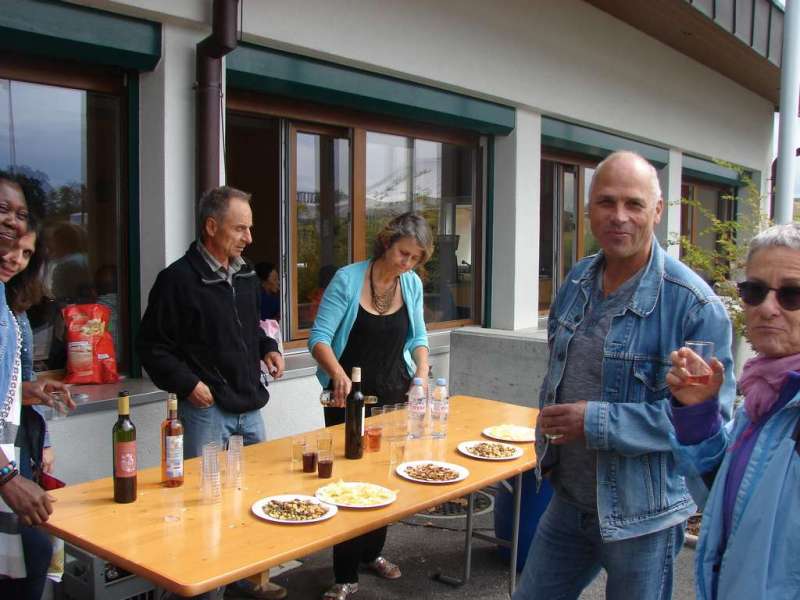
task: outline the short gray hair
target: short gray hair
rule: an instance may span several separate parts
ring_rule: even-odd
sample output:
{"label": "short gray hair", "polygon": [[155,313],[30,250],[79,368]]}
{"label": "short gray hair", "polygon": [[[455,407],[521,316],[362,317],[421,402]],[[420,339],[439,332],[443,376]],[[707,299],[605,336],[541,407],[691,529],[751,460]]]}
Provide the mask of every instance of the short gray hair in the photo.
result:
{"label": "short gray hair", "polygon": [[662,192],[656,168],[646,159],[638,153],[627,150],[614,151],[597,165],[594,175],[590,184],[589,193],[591,199],[594,189],[595,182],[604,167],[611,163],[623,158],[633,158],[637,160],[642,164],[645,165],[648,172],[648,183],[653,201],[656,202],[662,197]]}
{"label": "short gray hair", "polygon": [[201,238],[204,234],[205,224],[209,218],[213,218],[217,221],[221,223],[224,219],[229,207],[230,201],[233,197],[240,199],[250,204],[251,194],[229,186],[220,186],[211,189],[204,193],[201,198],[198,207],[198,231]]}
{"label": "short gray hair", "polygon": [[751,240],[747,256],[747,263],[749,263],[754,254],[760,250],[767,248],[778,247],[782,247],[800,251],[800,223],[794,222],[790,223],[772,226],[760,233]]}
{"label": "short gray hair", "polygon": [[413,212],[408,212],[395,217],[385,225],[375,238],[373,245],[373,259],[381,258],[384,254],[394,243],[403,238],[412,238],[423,249],[423,255],[419,264],[421,266],[430,259],[433,251],[433,236],[427,221],[421,216]]}

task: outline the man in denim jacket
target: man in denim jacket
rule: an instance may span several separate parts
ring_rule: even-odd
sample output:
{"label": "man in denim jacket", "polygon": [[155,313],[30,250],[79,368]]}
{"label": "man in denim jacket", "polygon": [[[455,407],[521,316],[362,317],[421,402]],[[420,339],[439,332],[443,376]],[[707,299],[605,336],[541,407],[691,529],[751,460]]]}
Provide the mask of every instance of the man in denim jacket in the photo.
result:
{"label": "man in denim jacket", "polygon": [[698,275],[666,254],[654,237],[654,227],[660,220],[663,205],[656,170],[643,158],[631,152],[616,152],[599,164],[591,185],[589,215],[592,231],[602,251],[579,262],[570,272],[551,309],[548,327],[550,355],[547,374],[541,390],[537,442],[540,467],[552,483],[556,493],[539,523],[515,600],[541,598],[576,599],[603,567],[608,573],[606,598],[655,600],[671,598],[674,560],[682,544],[685,520],[696,510],[683,478],[677,474],[671,454],[670,396],[665,382],[670,353],[689,340],[711,341],[726,370],[725,387],[719,394],[723,411],[729,415],[734,393],[731,353],[731,325],[721,302]]}

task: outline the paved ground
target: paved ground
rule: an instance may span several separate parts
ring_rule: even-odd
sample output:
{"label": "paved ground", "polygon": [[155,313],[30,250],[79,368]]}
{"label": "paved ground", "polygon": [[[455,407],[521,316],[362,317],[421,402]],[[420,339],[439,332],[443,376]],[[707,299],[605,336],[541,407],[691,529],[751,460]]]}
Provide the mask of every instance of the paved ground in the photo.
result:
{"label": "paved ground", "polygon": [[[427,599],[478,599],[483,600],[508,599],[508,566],[499,558],[495,545],[476,540],[473,552],[473,569],[471,582],[457,589],[431,579],[438,572],[460,575],[463,563],[464,519],[436,519],[415,517],[390,527],[385,555],[400,564],[404,575],[399,581],[385,581],[367,572],[362,575],[356,600]],[[301,566],[276,577],[275,581],[287,587],[291,600],[315,600],[333,581],[331,552],[327,550],[306,558]],[[679,556],[673,600],[688,600],[693,598],[693,550],[684,547]],[[599,600],[604,598],[604,577],[602,574],[580,598],[587,600]],[[490,513],[476,518],[476,527],[493,534],[493,518]]]}

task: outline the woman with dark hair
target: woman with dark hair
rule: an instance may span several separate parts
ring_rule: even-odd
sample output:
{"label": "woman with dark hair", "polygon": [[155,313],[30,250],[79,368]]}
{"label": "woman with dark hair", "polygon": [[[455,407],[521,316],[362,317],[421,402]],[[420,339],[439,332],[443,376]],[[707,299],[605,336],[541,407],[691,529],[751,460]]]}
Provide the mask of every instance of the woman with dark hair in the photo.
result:
{"label": "woman with dark hair", "polygon": [[[0,597],[40,600],[52,551],[50,538],[37,527],[48,519],[53,509],[51,496],[29,478],[20,473],[14,461],[16,453],[16,435],[20,420],[21,393],[20,332],[13,314],[6,303],[4,283],[0,282],[0,518],[6,525],[0,532]],[[24,194],[19,184],[11,177],[0,173],[0,255],[10,252],[27,231],[29,216]]]}
{"label": "woman with dark hair", "polygon": [[[372,259],[343,267],[336,272],[325,291],[307,344],[319,366],[317,376],[323,387],[333,391],[335,406],[325,408],[325,424],[329,426],[344,422],[344,402],[352,387],[350,376],[354,366],[362,369],[361,389],[364,394],[378,396],[379,406],[404,402],[413,376],[427,378],[429,348],[423,313],[423,283],[415,270],[420,270],[432,254],[433,238],[425,219],[413,213],[406,213],[392,219],[379,233],[374,243]],[[323,595],[326,600],[344,600],[358,590],[358,567],[361,562],[381,577],[395,579],[401,576],[399,567],[380,556],[386,537],[387,527],[382,528],[336,545],[333,552],[335,585]]]}

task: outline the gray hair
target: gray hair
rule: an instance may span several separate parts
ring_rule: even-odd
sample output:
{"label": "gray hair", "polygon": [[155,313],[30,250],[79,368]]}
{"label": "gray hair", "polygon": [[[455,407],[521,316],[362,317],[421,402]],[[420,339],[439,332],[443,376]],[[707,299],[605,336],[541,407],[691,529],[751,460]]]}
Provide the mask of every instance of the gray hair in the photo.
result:
{"label": "gray hair", "polygon": [[423,249],[423,255],[419,264],[421,266],[430,259],[433,251],[433,236],[427,221],[421,216],[413,212],[406,212],[390,220],[377,235],[373,244],[373,259],[377,259],[383,256],[387,249],[402,238],[412,238]]}
{"label": "gray hair", "polygon": [[591,182],[589,190],[589,196],[591,199],[594,189],[595,183],[600,173],[607,165],[623,158],[633,158],[645,166],[648,173],[648,184],[651,196],[655,203],[662,197],[662,192],[656,168],[646,159],[636,152],[625,150],[613,152],[598,164]]}
{"label": "gray hair", "polygon": [[198,230],[201,237],[204,235],[205,224],[209,218],[214,218],[217,222],[221,223],[227,213],[231,198],[237,198],[249,203],[251,198],[251,194],[229,186],[220,186],[211,189],[204,193],[200,200],[198,208]]}
{"label": "gray hair", "polygon": [[760,250],[773,247],[783,247],[795,250],[800,250],[800,223],[794,222],[790,223],[772,226],[760,233],[751,240],[747,256],[747,263],[749,263],[754,254]]}

